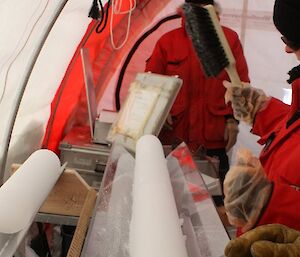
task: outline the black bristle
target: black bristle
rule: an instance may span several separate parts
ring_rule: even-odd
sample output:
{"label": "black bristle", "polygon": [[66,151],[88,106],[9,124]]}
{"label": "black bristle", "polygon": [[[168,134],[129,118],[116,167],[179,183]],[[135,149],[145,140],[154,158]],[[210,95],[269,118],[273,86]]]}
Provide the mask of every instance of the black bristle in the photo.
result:
{"label": "black bristle", "polygon": [[100,17],[100,12],[97,0],[93,0],[93,3],[90,9],[88,17],[90,17],[90,18],[98,20]]}
{"label": "black bristle", "polygon": [[229,63],[228,59],[220,41],[209,14],[208,10],[202,7],[196,5],[192,3],[185,3],[183,6],[183,10],[185,18],[185,24],[186,30],[188,34],[191,39],[193,45],[205,73],[207,77],[216,77]]}

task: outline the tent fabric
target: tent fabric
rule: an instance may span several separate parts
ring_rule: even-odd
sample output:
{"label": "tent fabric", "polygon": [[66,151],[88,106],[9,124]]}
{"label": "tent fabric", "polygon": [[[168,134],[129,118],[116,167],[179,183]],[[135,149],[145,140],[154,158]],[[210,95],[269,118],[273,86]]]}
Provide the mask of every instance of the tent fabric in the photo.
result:
{"label": "tent fabric", "polygon": [[[35,150],[43,146],[58,152],[58,144],[71,127],[75,124],[86,124],[87,118],[81,64],[78,52],[80,46],[84,44],[89,49],[92,62],[97,95],[98,104],[98,112],[103,109],[115,110],[115,88],[121,68],[130,50],[138,38],[142,35],[161,19],[175,13],[177,8],[181,1],[161,0],[149,0],[139,1],[135,10],[131,13],[130,32],[125,45],[120,50],[112,50],[109,27],[99,35],[93,32],[86,43],[85,40],[96,23],[86,16],[93,1],[69,0],[60,18],[51,32],[35,66],[25,91],[11,138],[7,166],[7,170],[12,162],[22,162]],[[240,36],[249,67],[251,82],[253,86],[261,88],[268,94],[290,103],[291,88],[286,82],[287,72],[298,63],[293,55],[288,56],[284,51],[284,47],[272,21],[273,0],[260,1],[256,0],[217,0],[221,6],[221,23],[234,29]],[[6,130],[8,120],[7,115],[11,110],[20,82],[26,71],[26,62],[36,48],[36,42],[47,21],[57,6],[57,1],[49,0],[25,0],[20,2],[15,0],[5,0],[0,2],[0,118],[0,131]],[[159,35],[179,24],[174,21],[168,25],[162,25],[157,33],[153,33],[142,44],[134,54],[125,72],[120,94],[121,103],[126,96],[129,83],[138,71],[144,71],[144,62],[148,58]],[[250,128],[241,122],[238,141],[233,151],[242,146],[250,149],[257,155],[261,148],[257,143],[257,138],[249,133]],[[128,26],[128,14],[114,16],[113,30],[114,40],[117,45],[123,42]],[[131,7],[133,2],[123,0],[122,12]],[[0,145],[6,140],[0,132]]]}
{"label": "tent fabric", "polygon": [[[168,7],[169,0],[151,0],[142,9],[141,7],[145,2],[139,2],[134,13],[131,18],[130,31],[130,37],[127,41],[125,46],[117,50],[112,48],[111,43],[111,38],[109,32],[109,23],[104,30],[99,34],[95,32],[95,22],[91,23],[84,37],[85,44],[81,43],[78,47],[69,66],[65,76],[52,103],[51,109],[51,113],[43,143],[43,147],[59,153],[59,143],[73,126],[82,126],[87,124],[88,119],[82,65],[79,53],[81,47],[85,47],[89,50],[90,58],[92,62],[95,84],[96,98],[100,102],[101,109],[111,110],[115,110],[114,91],[119,72],[124,59],[139,36],[154,22],[171,11],[176,13],[176,8],[183,2],[179,1],[172,1],[173,8]],[[126,20],[128,19],[127,15],[115,15],[114,20],[113,27],[114,40],[123,42],[127,28]],[[145,57],[139,58],[139,66],[135,69],[134,74],[130,79],[131,82],[137,71],[141,72],[144,69]],[[108,21],[112,14],[112,8],[110,8]],[[125,78],[127,84],[126,89],[128,89],[129,83]],[[108,91],[110,96],[107,96]],[[148,52],[148,58],[150,53]]]}
{"label": "tent fabric", "polygon": [[[224,25],[227,25],[237,31],[241,38],[249,69],[249,74],[251,81],[251,85],[263,89],[268,94],[282,100],[286,103],[290,104],[291,100],[291,89],[286,80],[288,77],[287,72],[298,63],[294,55],[289,55],[285,53],[284,46],[280,38],[280,34],[276,29],[272,20],[272,16],[274,1],[270,0],[264,1],[241,1],[237,2],[233,0],[223,0],[218,2],[222,5],[222,11],[221,20]],[[235,156],[237,149],[244,147],[250,149],[257,157],[263,147],[257,143],[258,137],[250,133],[251,128],[242,121],[239,126],[240,132],[235,146],[232,151],[232,157],[231,162],[235,162]]]}
{"label": "tent fabric", "polygon": [[[78,0],[73,0],[68,2],[48,37],[38,58],[26,87],[11,136],[6,170],[8,171],[12,162],[23,163],[34,150],[41,148],[41,144],[50,112],[50,104],[63,77],[71,58],[87,27],[91,20],[87,16],[90,6],[89,2]],[[47,24],[58,6],[60,2],[49,0],[26,0],[22,1],[10,0],[0,2],[0,29],[1,33],[0,42],[0,131],[7,131],[10,118],[15,100],[20,89],[21,83],[24,77],[28,73],[27,67],[30,57],[34,54],[37,48],[39,40]],[[4,133],[0,133],[0,144],[2,148],[6,139]],[[4,161],[0,155],[0,163]],[[74,24],[78,23],[75,30]]]}

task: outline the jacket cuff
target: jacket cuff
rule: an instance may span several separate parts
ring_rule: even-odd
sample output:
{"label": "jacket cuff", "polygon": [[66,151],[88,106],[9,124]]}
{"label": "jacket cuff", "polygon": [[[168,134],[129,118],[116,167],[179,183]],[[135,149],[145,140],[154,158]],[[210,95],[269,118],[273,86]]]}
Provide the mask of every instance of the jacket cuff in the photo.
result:
{"label": "jacket cuff", "polygon": [[269,204],[271,200],[274,188],[274,182],[271,182],[271,190],[268,198],[260,213],[260,215],[259,215],[257,220],[252,228],[256,227],[259,223],[261,219]]}
{"label": "jacket cuff", "polygon": [[234,114],[228,114],[224,116],[226,122],[228,119],[234,119],[237,123],[238,124],[239,124],[239,120],[235,119],[233,115]]}

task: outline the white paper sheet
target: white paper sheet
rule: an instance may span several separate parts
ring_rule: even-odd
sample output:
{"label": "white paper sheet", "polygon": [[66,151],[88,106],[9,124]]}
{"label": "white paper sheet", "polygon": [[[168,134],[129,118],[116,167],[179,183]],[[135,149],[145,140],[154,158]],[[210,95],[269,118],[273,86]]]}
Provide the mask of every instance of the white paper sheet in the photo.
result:
{"label": "white paper sheet", "polygon": [[53,152],[43,149],[45,150],[39,150],[33,153],[15,173],[4,183],[0,189],[0,204],[1,208],[0,217],[0,233],[10,234],[19,232],[27,226],[30,221],[32,221],[35,215],[59,177],[62,171],[59,159]]}
{"label": "white paper sheet", "polygon": [[169,175],[161,143],[155,136],[149,135],[141,137],[138,141],[136,151],[136,163],[134,176],[132,218],[130,226],[130,257],[187,257],[187,253],[175,202]]}

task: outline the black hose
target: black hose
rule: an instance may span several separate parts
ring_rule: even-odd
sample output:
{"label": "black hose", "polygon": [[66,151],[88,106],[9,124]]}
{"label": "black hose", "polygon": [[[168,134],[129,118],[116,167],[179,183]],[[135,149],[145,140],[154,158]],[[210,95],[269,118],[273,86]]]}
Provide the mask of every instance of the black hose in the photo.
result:
{"label": "black hose", "polygon": [[120,71],[117,84],[116,87],[115,96],[116,110],[120,110],[121,106],[120,105],[120,95],[121,87],[123,80],[125,72],[130,62],[132,57],[141,43],[152,33],[156,30],[164,23],[171,20],[181,18],[180,14],[176,14],[164,18],[156,23],[153,27],[144,33],[136,42],[128,54]]}

